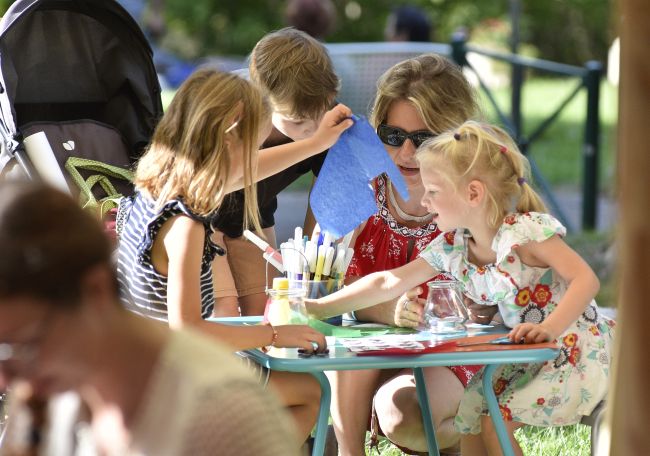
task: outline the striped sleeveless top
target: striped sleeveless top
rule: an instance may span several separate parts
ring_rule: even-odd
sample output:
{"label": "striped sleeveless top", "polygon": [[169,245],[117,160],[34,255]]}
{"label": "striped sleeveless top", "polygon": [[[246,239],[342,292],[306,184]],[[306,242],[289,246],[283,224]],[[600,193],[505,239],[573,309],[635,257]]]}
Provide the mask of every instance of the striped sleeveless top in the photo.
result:
{"label": "striped sleeveless top", "polygon": [[117,220],[119,241],[117,274],[120,290],[120,299],[127,309],[147,317],[167,322],[167,277],[159,273],[153,266],[151,259],[153,243],[162,225],[171,218],[178,215],[184,215],[201,222],[205,227],[205,238],[200,277],[201,297],[201,314],[203,319],[211,316],[215,301],[212,278],[212,262],[215,256],[225,254],[224,250],[212,242],[209,237],[212,231],[208,220],[198,216],[190,211],[181,200],[171,200],[158,209],[153,201],[137,192],[132,196],[121,199]]}

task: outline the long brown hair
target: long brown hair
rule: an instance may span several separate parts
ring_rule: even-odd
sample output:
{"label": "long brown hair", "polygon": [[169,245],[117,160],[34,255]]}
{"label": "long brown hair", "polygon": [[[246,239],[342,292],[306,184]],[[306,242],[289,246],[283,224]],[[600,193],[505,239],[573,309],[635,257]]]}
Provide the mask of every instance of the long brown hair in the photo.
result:
{"label": "long brown hair", "polygon": [[198,70],[185,81],[178,91],[156,129],[150,146],[138,164],[135,179],[136,188],[143,189],[160,205],[171,199],[181,197],[191,210],[201,216],[208,216],[218,209],[225,195],[225,187],[231,168],[229,141],[242,140],[244,161],[245,224],[260,229],[254,174],[256,165],[257,141],[262,119],[269,115],[269,108],[259,91],[249,82],[238,76],[213,69],[206,68]]}

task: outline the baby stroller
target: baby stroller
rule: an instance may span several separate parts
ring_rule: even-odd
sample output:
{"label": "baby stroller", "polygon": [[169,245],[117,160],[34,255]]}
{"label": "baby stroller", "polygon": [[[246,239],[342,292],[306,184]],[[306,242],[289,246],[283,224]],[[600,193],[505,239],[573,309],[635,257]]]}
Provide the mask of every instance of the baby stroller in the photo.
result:
{"label": "baby stroller", "polygon": [[158,120],[162,115],[160,87],[152,59],[152,50],[138,25],[122,6],[113,0],[18,0],[13,3],[0,22],[0,139],[2,146],[0,153],[0,176],[17,172],[32,178],[42,178],[80,195],[84,204],[106,209],[103,202],[112,202],[115,195],[132,193],[130,169],[148,143]]}

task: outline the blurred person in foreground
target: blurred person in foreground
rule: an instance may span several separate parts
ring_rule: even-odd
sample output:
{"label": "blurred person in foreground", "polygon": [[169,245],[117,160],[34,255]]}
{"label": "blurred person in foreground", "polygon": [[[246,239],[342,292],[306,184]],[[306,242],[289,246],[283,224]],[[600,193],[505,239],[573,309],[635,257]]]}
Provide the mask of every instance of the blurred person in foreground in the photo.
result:
{"label": "blurred person in foreground", "polygon": [[10,387],[11,400],[8,425],[0,447],[1,455],[131,454],[152,455],[226,454],[231,455],[251,454],[262,455],[296,454],[297,438],[290,429],[290,420],[277,403],[232,355],[231,349],[190,330],[170,331],[166,326],[128,312],[119,302],[116,275],[111,259],[111,247],[99,224],[67,195],[42,185],[27,183],[0,183],[0,312],[0,391]]}

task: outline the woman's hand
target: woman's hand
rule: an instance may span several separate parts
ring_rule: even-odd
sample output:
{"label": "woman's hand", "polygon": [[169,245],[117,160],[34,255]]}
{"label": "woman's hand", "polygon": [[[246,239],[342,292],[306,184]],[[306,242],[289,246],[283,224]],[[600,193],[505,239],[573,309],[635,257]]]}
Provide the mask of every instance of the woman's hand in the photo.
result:
{"label": "woman's hand", "polygon": [[338,139],[341,134],[347,129],[352,126],[354,122],[350,119],[352,112],[348,107],[342,104],[338,104],[333,108],[325,113],[321,121],[317,130],[309,140],[313,141],[318,151],[323,151],[331,147]]}
{"label": "woman's hand", "polygon": [[424,300],[418,297],[422,291],[420,287],[416,287],[403,294],[396,302],[394,322],[396,326],[403,327],[410,327],[414,328],[419,326],[422,322],[424,310]]}
{"label": "woman's hand", "polygon": [[476,323],[486,325],[490,323],[498,311],[498,305],[484,305],[476,303],[466,296],[464,296],[464,302],[467,309],[469,313],[469,317],[471,321]]}
{"label": "woman's hand", "polygon": [[321,333],[310,327],[305,325],[283,325],[274,327],[278,335],[274,346],[278,347],[293,348],[301,348],[309,352],[323,352],[327,346],[325,336]]}
{"label": "woman's hand", "polygon": [[552,341],[556,339],[557,335],[553,334],[543,323],[539,324],[529,323],[523,323],[514,327],[508,335],[511,341],[518,343],[524,342],[525,343],[540,343]]}

